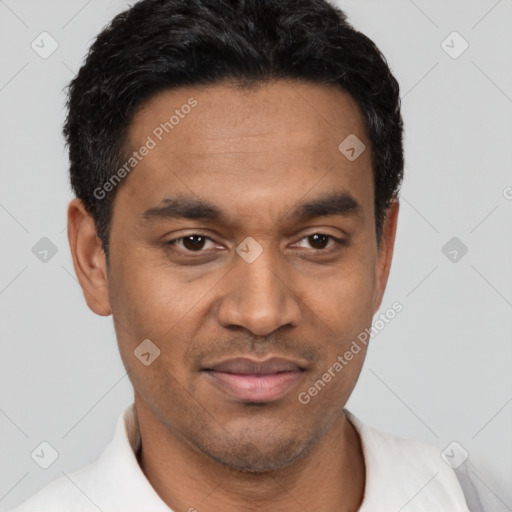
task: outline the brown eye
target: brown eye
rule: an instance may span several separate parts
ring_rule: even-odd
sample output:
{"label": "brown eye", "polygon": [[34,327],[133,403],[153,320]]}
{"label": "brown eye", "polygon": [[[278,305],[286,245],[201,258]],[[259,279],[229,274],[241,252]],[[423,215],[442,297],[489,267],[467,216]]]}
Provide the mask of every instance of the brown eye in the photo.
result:
{"label": "brown eye", "polygon": [[327,235],[323,235],[325,234],[317,233],[319,234],[314,234],[307,237],[309,241],[311,246],[315,249],[325,249],[325,247],[328,243],[330,237]]}
{"label": "brown eye", "polygon": [[201,250],[203,249],[207,241],[212,241],[210,238],[199,234],[193,234],[178,238],[177,238],[168,242],[168,245],[174,245],[179,247],[183,249],[187,252],[205,252]]}
{"label": "brown eye", "polygon": [[[324,252],[328,252],[332,249],[335,250],[337,245],[346,245],[346,241],[324,233],[313,233],[315,234],[308,235],[302,238],[301,241],[306,240],[312,250],[316,250]],[[329,241],[334,242],[329,245]]]}
{"label": "brown eye", "polygon": [[189,235],[191,236],[183,237],[183,245],[186,249],[191,250],[199,250],[203,248],[206,239],[202,236],[198,235]]}

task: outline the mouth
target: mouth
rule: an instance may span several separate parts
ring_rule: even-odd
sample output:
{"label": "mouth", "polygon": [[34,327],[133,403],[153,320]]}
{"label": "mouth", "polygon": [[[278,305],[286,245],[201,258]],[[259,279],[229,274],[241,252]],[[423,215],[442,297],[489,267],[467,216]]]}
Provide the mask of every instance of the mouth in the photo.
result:
{"label": "mouth", "polygon": [[225,393],[239,401],[261,403],[275,401],[284,396],[300,383],[306,370],[300,364],[290,360],[274,357],[261,361],[240,357],[223,361],[203,370],[215,386]]}

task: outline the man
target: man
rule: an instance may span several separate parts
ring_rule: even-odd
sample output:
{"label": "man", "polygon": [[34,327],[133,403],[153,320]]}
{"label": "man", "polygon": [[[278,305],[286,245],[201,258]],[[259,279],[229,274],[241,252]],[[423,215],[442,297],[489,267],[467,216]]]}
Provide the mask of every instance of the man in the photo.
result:
{"label": "man", "polygon": [[341,11],[322,0],[143,0],[119,16],[99,35],[70,89],[65,135],[69,146],[71,180],[76,196],[68,208],[68,234],[75,270],[89,307],[97,314],[113,316],[121,356],[134,388],[134,403],[119,420],[114,440],[96,462],[47,486],[18,508],[17,512],[124,511],[384,511],[468,511],[465,498],[456,476],[435,447],[401,439],[366,426],[344,407],[356,384],[368,346],[368,330],[382,301],[391,264],[399,208],[398,193],[403,171],[402,125],[398,85],[379,50],[368,38],[352,28]]}

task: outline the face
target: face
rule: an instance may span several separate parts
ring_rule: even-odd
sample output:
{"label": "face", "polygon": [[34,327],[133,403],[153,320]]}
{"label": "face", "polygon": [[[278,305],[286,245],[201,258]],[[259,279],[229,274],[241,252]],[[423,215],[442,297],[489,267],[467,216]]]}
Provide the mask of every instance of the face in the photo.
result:
{"label": "face", "polygon": [[[261,471],[283,467],[306,455],[340,416],[359,376],[366,350],[365,346],[337,372],[331,369],[366,327],[380,304],[389,270],[398,207],[392,206],[379,247],[375,237],[373,176],[369,143],[357,105],[349,95],[335,87],[297,82],[274,82],[249,90],[227,84],[169,90],[154,96],[139,109],[129,128],[129,149],[146,154],[120,184],[113,205],[108,272],[101,252],[84,240],[95,230],[87,214],[70,213],[72,249],[76,268],[89,305],[97,314],[113,313],[121,356],[134,387],[137,402],[176,438],[215,461],[240,470]],[[352,133],[368,148],[355,160],[347,158],[337,147]],[[312,396],[308,391],[320,378],[325,383]]]}

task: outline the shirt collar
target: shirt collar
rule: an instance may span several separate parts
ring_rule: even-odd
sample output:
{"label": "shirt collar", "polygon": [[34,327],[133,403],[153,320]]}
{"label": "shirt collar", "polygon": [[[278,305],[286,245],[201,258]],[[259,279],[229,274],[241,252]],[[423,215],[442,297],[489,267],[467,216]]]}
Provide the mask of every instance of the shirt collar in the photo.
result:
{"label": "shirt collar", "polygon": [[114,437],[97,461],[97,466],[94,471],[88,473],[88,486],[94,488],[95,494],[105,510],[123,510],[123,512],[139,512],[143,510],[150,512],[172,512],[151,485],[141,468],[137,459],[137,455],[142,445],[135,406],[133,402],[118,419]]}

